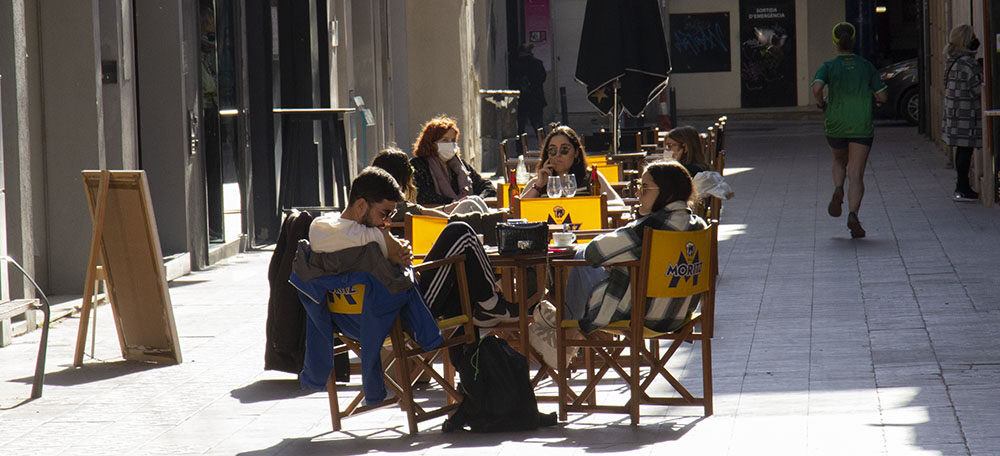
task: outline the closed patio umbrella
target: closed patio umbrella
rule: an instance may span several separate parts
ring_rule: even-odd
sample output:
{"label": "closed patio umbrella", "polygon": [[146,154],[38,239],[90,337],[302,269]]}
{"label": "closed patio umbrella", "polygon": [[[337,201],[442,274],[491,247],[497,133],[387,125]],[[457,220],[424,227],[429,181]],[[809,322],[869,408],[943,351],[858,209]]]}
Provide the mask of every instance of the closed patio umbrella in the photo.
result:
{"label": "closed patio umbrella", "polygon": [[617,120],[620,108],[635,117],[652,101],[667,84],[670,71],[669,57],[659,9],[656,0],[588,0],[583,25],[576,71],[576,79],[587,87],[588,99],[603,115],[612,114],[613,152],[617,152]]}

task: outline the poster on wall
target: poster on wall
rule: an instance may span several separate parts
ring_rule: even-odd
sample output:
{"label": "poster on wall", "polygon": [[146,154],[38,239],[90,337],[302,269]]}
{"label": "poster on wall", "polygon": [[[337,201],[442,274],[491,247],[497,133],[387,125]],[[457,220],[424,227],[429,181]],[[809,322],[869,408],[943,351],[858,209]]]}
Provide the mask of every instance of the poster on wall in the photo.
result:
{"label": "poster on wall", "polygon": [[670,52],[673,73],[731,72],[730,17],[729,12],[716,12],[718,13],[670,14]]}
{"label": "poster on wall", "polygon": [[797,106],[796,81],[795,32],[794,25],[795,21],[794,0],[740,0],[741,87],[741,106],[745,108],[790,106]]}
{"label": "poster on wall", "polygon": [[525,0],[524,5],[525,31],[524,43],[531,44],[534,56],[542,61],[546,71],[551,71],[552,58],[550,20],[550,7],[549,0]]}

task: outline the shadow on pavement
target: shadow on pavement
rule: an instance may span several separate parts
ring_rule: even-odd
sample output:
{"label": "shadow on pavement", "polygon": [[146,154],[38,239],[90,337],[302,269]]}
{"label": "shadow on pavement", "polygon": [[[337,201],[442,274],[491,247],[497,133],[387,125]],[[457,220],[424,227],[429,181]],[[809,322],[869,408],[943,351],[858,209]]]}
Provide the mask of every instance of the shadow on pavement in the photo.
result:
{"label": "shadow on pavement", "polygon": [[882,245],[880,244],[890,245],[895,244],[895,239],[891,237],[891,233],[887,234],[877,233],[871,231],[863,238],[852,239],[849,234],[846,227],[844,229],[844,233],[829,238],[830,244],[839,243],[836,245],[848,246],[862,243],[867,246]]}
{"label": "shadow on pavement", "polygon": [[176,279],[168,282],[168,288],[177,288],[187,286],[200,284],[204,283],[209,282],[208,280],[192,279]]}
{"label": "shadow on pavement", "polygon": [[[425,429],[415,436],[407,436],[404,425],[381,429],[367,429],[364,433],[348,431],[332,432],[310,437],[290,438],[268,448],[240,453],[239,456],[258,456],[282,454],[311,455],[319,454],[357,455],[371,453],[421,452],[431,448],[441,450],[456,449],[495,448],[507,442],[518,442],[530,439],[545,439],[544,447],[555,448],[576,448],[587,453],[617,453],[637,450],[662,442],[678,440],[705,418],[697,418],[684,425],[670,421],[639,425],[634,427],[628,424],[628,417],[618,420],[599,424],[587,424],[568,429],[565,424],[573,424],[574,420],[534,431],[493,433],[475,433],[464,431],[441,433],[439,425]],[[585,415],[577,419],[583,419],[591,416]]]}
{"label": "shadow on pavement", "polygon": [[29,397],[24,399],[16,404],[9,406],[0,406],[0,411],[3,411],[12,410],[29,403],[36,399],[35,398]]}
{"label": "shadow on pavement", "polygon": [[[101,381],[136,373],[169,365],[162,365],[137,361],[119,360],[120,361],[103,362],[84,364],[83,367],[77,368],[70,366],[60,371],[45,373],[44,385],[65,386],[72,386]],[[9,380],[13,382],[33,383],[33,376]]]}
{"label": "shadow on pavement", "polygon": [[230,391],[230,396],[245,404],[257,402],[279,400],[299,397],[308,395],[314,392],[301,386],[298,380],[294,379],[265,379],[253,383]]}

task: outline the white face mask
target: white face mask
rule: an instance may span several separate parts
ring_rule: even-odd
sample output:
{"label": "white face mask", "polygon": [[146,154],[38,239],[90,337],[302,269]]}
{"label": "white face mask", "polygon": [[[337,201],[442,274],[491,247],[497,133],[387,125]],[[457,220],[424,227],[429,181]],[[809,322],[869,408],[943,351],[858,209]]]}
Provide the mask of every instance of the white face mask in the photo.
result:
{"label": "white face mask", "polygon": [[438,153],[440,158],[445,161],[449,160],[457,154],[458,148],[456,142],[437,142]]}

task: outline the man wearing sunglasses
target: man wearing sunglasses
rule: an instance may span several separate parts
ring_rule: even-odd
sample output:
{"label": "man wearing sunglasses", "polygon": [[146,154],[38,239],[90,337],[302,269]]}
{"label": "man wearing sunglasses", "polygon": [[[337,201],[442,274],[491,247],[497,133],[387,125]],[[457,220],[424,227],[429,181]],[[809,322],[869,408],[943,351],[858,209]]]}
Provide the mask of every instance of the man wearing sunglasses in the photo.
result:
{"label": "man wearing sunglasses", "polygon": [[384,340],[397,317],[401,317],[411,337],[426,350],[436,347],[443,341],[441,332],[414,282],[413,271],[409,267],[413,254],[408,242],[395,238],[387,229],[398,201],[403,200],[403,194],[393,177],[381,168],[368,167],[351,182],[348,207],[341,213],[330,213],[314,219],[309,227],[309,244],[300,241],[288,281],[299,291],[299,298],[310,322],[305,329],[305,355],[299,379],[303,386],[314,389],[323,389],[334,366],[333,348],[332,331],[335,326],[345,335],[361,342],[362,382],[367,405],[380,403],[386,397],[380,351]]}
{"label": "man wearing sunglasses", "polygon": [[403,194],[392,176],[380,168],[367,167],[352,182],[349,197],[349,205],[341,214],[331,213],[316,218],[309,227],[309,238],[311,247],[314,252],[322,253],[338,251],[353,247],[360,247],[373,242],[377,242],[382,253],[393,264],[409,266],[412,256],[412,251],[407,241],[393,237],[387,229],[395,212],[396,203],[403,199]]}

